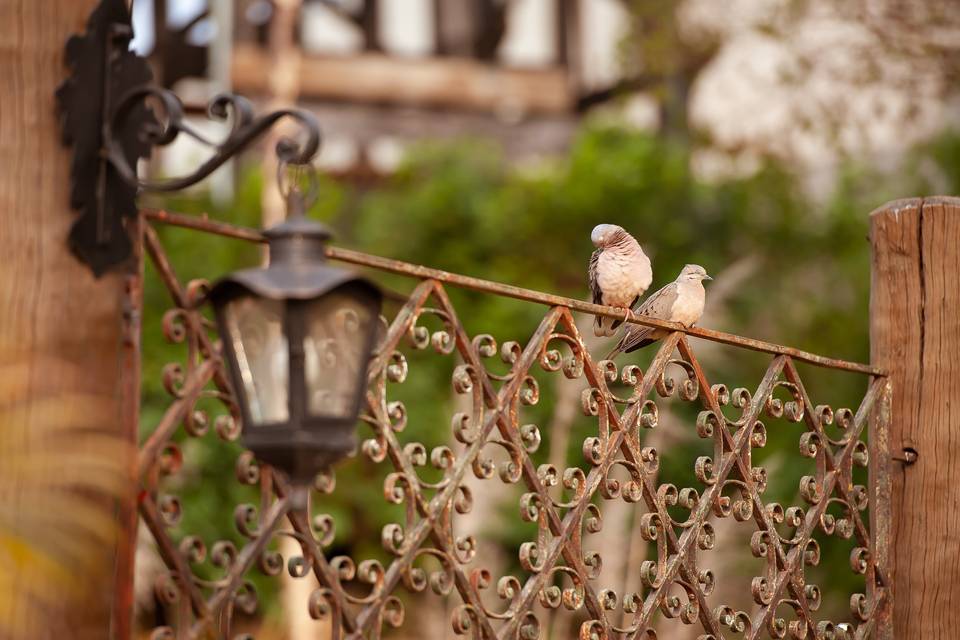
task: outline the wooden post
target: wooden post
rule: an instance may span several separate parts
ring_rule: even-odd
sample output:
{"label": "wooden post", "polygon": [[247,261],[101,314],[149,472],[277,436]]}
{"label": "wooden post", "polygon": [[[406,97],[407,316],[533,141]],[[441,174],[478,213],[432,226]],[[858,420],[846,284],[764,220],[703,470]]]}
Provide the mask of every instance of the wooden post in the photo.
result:
{"label": "wooden post", "polygon": [[960,390],[960,199],[942,197],[894,201],[871,214],[871,241],[874,248],[871,301],[871,361],[890,372],[893,393],[889,440],[891,464],[891,517],[890,564],[894,589],[893,636],[898,639],[951,640],[957,637],[955,617],[960,594]]}
{"label": "wooden post", "polygon": [[136,350],[125,346],[126,319],[137,316],[126,295],[128,273],[114,272],[97,279],[67,249],[67,233],[77,214],[70,208],[70,152],[62,145],[53,92],[66,75],[63,46],[73,33],[82,33],[96,0],[3,0],[0,9],[0,97],[0,241],[4,246],[0,265],[0,505],[0,638],[119,638],[110,625],[115,595],[130,584],[115,584],[117,568],[130,553],[118,540],[136,538],[119,523],[127,521],[136,495],[128,476],[134,452],[128,441],[135,435],[135,400],[124,396],[124,369],[137,361]]}

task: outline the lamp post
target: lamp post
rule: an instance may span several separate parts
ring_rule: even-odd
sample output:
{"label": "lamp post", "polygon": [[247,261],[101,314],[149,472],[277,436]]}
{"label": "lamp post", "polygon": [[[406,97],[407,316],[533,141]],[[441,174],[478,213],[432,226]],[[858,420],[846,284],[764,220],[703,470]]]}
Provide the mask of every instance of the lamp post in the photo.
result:
{"label": "lamp post", "polygon": [[285,471],[298,485],[309,482],[318,472],[349,453],[355,446],[355,423],[366,388],[367,363],[373,348],[382,296],[379,288],[355,273],[327,265],[324,248],[331,234],[325,226],[304,217],[301,194],[294,192],[290,196],[289,219],[265,231],[269,248],[269,266],[234,272],[214,284],[210,294],[223,344],[223,356],[231,373],[233,388],[244,421],[243,442],[259,459]]}

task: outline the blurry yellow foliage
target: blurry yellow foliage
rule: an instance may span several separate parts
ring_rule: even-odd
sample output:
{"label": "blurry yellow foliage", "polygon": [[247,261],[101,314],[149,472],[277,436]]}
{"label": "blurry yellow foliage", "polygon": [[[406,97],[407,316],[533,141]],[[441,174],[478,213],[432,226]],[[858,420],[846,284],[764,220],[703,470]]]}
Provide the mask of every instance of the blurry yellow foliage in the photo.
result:
{"label": "blurry yellow foliage", "polygon": [[[111,598],[115,540],[117,535],[116,500],[125,485],[131,450],[117,435],[117,399],[103,396],[58,394],[48,389],[51,385],[38,383],[37,360],[0,364],[0,638],[15,640],[44,637],[83,637],[83,620],[76,620],[77,613],[104,611]],[[54,363],[46,360],[44,368]]]}

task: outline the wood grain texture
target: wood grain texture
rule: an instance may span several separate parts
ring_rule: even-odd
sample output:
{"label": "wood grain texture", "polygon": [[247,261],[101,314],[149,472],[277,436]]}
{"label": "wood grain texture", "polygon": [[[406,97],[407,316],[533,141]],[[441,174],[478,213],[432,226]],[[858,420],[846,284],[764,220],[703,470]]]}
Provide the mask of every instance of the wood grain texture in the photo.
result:
{"label": "wood grain texture", "polygon": [[871,339],[872,363],[890,371],[893,394],[889,443],[892,454],[899,457],[906,448],[916,449],[919,458],[910,466],[894,462],[891,469],[892,514],[890,551],[895,599],[893,614],[894,637],[898,639],[951,640],[957,637],[956,609],[960,596],[960,364],[960,198],[928,198],[894,201],[871,214],[871,240],[874,250],[871,303]]}
{"label": "wood grain texture", "polygon": [[[82,32],[95,0],[1,0],[0,5],[0,170],[0,236],[3,242],[0,277],[0,446],[16,452],[19,460],[56,456],[62,463],[48,473],[52,488],[25,472],[0,487],[5,520],[0,521],[0,535],[16,526],[17,539],[45,558],[54,557],[69,567],[72,560],[85,567],[80,575],[51,579],[49,568],[34,561],[2,567],[16,587],[12,597],[0,600],[0,618],[13,626],[0,637],[101,639],[110,637],[110,610],[114,592],[116,517],[114,500],[97,493],[87,461],[103,464],[114,490],[120,486],[114,474],[127,466],[133,449],[104,447],[110,440],[101,436],[122,434],[124,406],[122,400],[124,275],[115,273],[97,280],[67,249],[67,233],[76,215],[69,207],[69,150],[61,145],[53,93],[65,75],[63,47],[70,34]],[[108,544],[89,534],[91,502],[106,516]],[[81,554],[57,556],[69,545],[82,545]]]}

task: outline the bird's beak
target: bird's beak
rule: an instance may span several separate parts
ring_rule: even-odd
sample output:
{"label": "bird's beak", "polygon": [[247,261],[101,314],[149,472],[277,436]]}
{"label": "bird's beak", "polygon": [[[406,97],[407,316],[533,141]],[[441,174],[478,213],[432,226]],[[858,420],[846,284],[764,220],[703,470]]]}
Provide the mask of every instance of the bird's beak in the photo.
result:
{"label": "bird's beak", "polygon": [[713,278],[712,277],[708,275],[704,275],[703,278],[703,280],[713,280]]}

